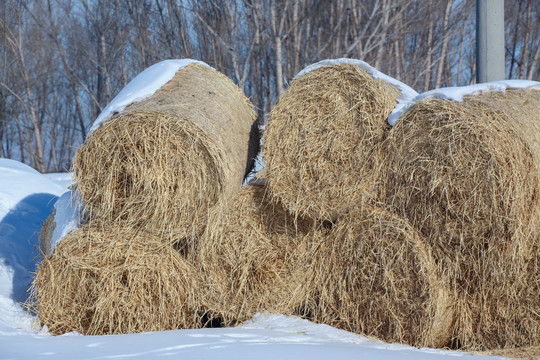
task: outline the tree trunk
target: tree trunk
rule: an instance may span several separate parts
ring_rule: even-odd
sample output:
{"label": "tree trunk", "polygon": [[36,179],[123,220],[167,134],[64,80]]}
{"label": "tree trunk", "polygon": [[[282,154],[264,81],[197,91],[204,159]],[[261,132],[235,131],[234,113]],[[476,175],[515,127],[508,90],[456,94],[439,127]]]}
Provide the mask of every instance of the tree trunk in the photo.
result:
{"label": "tree trunk", "polygon": [[440,59],[438,66],[436,80],[435,84],[435,88],[439,88],[441,86],[442,80],[445,61],[447,55],[447,51],[448,45],[450,39],[449,28],[448,24],[449,22],[450,11],[454,0],[446,0],[446,6],[444,14],[443,27],[444,34],[443,36]]}

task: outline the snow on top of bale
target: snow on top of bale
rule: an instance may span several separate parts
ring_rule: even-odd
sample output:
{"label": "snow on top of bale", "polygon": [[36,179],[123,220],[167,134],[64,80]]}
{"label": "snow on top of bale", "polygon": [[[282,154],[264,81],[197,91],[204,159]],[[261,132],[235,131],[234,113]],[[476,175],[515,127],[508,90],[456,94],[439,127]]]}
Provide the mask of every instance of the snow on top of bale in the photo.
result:
{"label": "snow on top of bale", "polygon": [[121,113],[127,106],[145,99],[151,96],[164,85],[171,80],[178,71],[193,63],[203,65],[215,70],[204,62],[190,59],[175,59],[162,61],[149,67],[138,75],[125,86],[111,102],[107,105],[96,119],[90,129],[90,133],[97,129],[102,123],[110,119],[116,113]]}
{"label": "snow on top of bale", "polygon": [[411,102],[398,104],[394,110],[390,115],[388,119],[389,124],[393,126],[397,123],[402,114],[406,112],[414,103],[426,99],[435,99],[452,100],[458,102],[462,102],[464,97],[468,96],[477,95],[490,92],[504,92],[508,89],[517,89],[540,90],[540,82],[524,80],[502,80],[492,82],[469,85],[470,86],[454,87],[447,87],[428,91],[417,95]]}
{"label": "snow on top of bale", "polygon": [[[337,59],[327,59],[308,66],[298,73],[294,79],[298,78],[313,70],[320,68],[320,67],[346,63],[357,66],[369,74],[375,79],[381,79],[393,85],[401,92],[400,96],[396,98],[397,104],[394,110],[387,121],[393,126],[397,120],[397,117],[392,115],[395,113],[401,113],[403,108],[408,108],[408,106],[419,94],[412,88],[396,79],[389,76],[381,72],[367,63],[361,60],[346,58],[339,58]],[[393,123],[390,121],[391,117],[395,120]]]}

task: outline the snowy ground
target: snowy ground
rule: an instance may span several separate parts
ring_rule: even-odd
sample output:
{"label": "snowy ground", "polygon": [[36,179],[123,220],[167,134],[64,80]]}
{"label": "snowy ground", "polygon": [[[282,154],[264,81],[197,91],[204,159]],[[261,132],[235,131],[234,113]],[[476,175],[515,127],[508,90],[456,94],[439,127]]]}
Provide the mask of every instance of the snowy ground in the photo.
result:
{"label": "snowy ground", "polygon": [[451,356],[459,356],[465,358],[483,359],[492,358],[487,356],[475,356],[437,350],[424,349],[420,350],[400,345],[391,345],[373,341],[324,325],[310,323],[305,320],[277,315],[258,315],[250,322],[235,328],[183,330],[124,335],[102,336],[79,336],[71,334],[57,337],[35,334],[0,335],[0,347],[8,350],[3,356],[7,359],[122,359],[220,359],[226,360],[255,359],[307,359],[311,360],[324,359],[439,359]]}
{"label": "snowy ground", "polygon": [[35,270],[37,235],[43,222],[52,210],[58,197],[67,191],[70,176],[61,174],[42,175],[27,166],[12,160],[0,159],[0,359],[70,359],[225,359],[310,359],[445,359],[454,357],[480,359],[493,359],[498,357],[429,349],[417,349],[405,346],[378,342],[324,325],[312,323],[301,319],[279,315],[258,315],[252,320],[236,328],[181,330],[138,334],[107,336],[82,336],[78,334],[68,334],[56,337],[51,336],[44,330],[36,327],[34,318],[25,312],[17,303],[26,300],[28,286],[32,279],[31,271]]}

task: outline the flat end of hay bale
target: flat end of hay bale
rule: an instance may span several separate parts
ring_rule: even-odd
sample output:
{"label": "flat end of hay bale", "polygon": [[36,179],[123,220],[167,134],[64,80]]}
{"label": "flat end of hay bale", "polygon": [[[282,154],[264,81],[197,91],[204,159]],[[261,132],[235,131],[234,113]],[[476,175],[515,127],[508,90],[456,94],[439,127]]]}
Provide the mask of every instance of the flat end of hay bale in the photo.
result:
{"label": "flat end of hay bale", "polygon": [[146,232],[131,232],[116,226],[87,225],[65,237],[52,254],[46,257],[40,265],[33,283],[31,301],[41,323],[54,335],[75,331],[88,335],[131,333],[197,327],[201,326],[196,310],[198,305],[194,303],[195,277],[191,264],[173,249],[154,236]]}
{"label": "flat end of hay bale", "polygon": [[485,239],[494,238],[489,243],[502,251],[516,234],[531,232],[526,228],[535,224],[540,207],[538,194],[539,182],[534,146],[517,124],[521,122],[518,117],[512,118],[496,104],[489,104],[486,99],[480,100],[476,97],[462,103],[437,99],[424,100],[414,105],[391,131],[385,145],[385,171],[382,200],[391,205],[400,214],[406,217],[432,241],[437,242],[433,248],[442,250],[436,256],[445,257],[445,247],[459,246],[474,255],[483,250]]}
{"label": "flat end of hay bale", "polygon": [[451,300],[444,281],[439,276],[429,247],[419,234],[406,221],[387,211],[368,205],[364,205],[341,218],[309,256],[312,265],[307,272],[311,279],[305,282],[312,299],[308,303],[313,320],[350,331],[381,339],[387,342],[398,342],[416,346],[443,346],[448,344],[452,337],[452,324],[454,317]]}
{"label": "flat end of hay bale", "polygon": [[250,138],[255,119],[252,105],[239,88],[222,74],[205,66],[192,64],[176,73],[172,79],[150,97],[127,107],[124,112],[107,121],[92,133],[78,151],[73,161],[75,176],[80,194],[93,217],[102,221],[122,222],[126,226],[160,229],[161,233],[175,233],[176,240],[201,235],[211,211],[219,212],[223,202],[235,196],[242,182],[252,156],[248,151]]}
{"label": "flat end of hay bale", "polygon": [[270,189],[273,197],[292,211],[301,215],[324,220],[335,220],[372,192],[378,171],[374,166],[374,157],[378,156],[377,146],[383,139],[388,128],[387,118],[397,103],[396,98],[399,91],[392,85],[380,79],[375,79],[359,67],[349,64],[337,64],[316,69],[294,80],[291,86],[281,97],[270,113],[264,135],[263,156]]}

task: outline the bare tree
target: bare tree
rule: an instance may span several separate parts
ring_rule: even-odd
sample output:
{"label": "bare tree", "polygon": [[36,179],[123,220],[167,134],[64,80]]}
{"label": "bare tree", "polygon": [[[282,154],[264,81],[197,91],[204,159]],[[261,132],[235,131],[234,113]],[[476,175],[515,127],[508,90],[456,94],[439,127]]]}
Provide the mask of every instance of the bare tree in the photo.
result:
{"label": "bare tree", "polygon": [[507,78],[538,79],[539,74],[539,60],[540,54],[538,49],[540,46],[540,3],[537,1],[525,0],[517,0],[512,2],[512,6],[505,6],[506,40],[507,66]]}
{"label": "bare tree", "polygon": [[[348,57],[360,59],[421,91],[443,86],[466,85],[475,81],[474,36],[474,0],[271,0],[267,1],[249,0],[4,0],[0,6],[0,156],[15,158],[30,164],[40,171],[63,170],[68,168],[75,149],[86,137],[87,129],[105,106],[138,72],[160,60],[187,57],[205,61],[237,83],[252,100],[261,123],[298,72],[305,66],[326,58]],[[507,72],[508,77],[538,80],[540,71],[540,2],[532,0],[517,0],[505,3]]]}
{"label": "bare tree", "polygon": [[23,36],[25,30],[24,17],[24,9],[21,3],[12,4],[10,11],[12,16],[15,20],[15,24],[8,24],[6,18],[0,22],[0,30],[4,35],[13,64],[14,75],[18,77],[18,81],[14,80],[10,83],[2,81],[0,85],[5,91],[16,100],[21,111],[21,115],[13,117],[17,124],[21,137],[24,142],[20,143],[21,155],[24,156],[25,150],[30,154],[32,166],[39,171],[45,171],[43,143],[41,134],[42,126],[42,118],[40,115],[40,101],[43,100],[34,85],[40,79],[36,78],[30,63],[33,60],[27,58],[28,53],[25,48],[25,43],[34,40],[30,35],[35,36],[37,35],[34,33]]}

